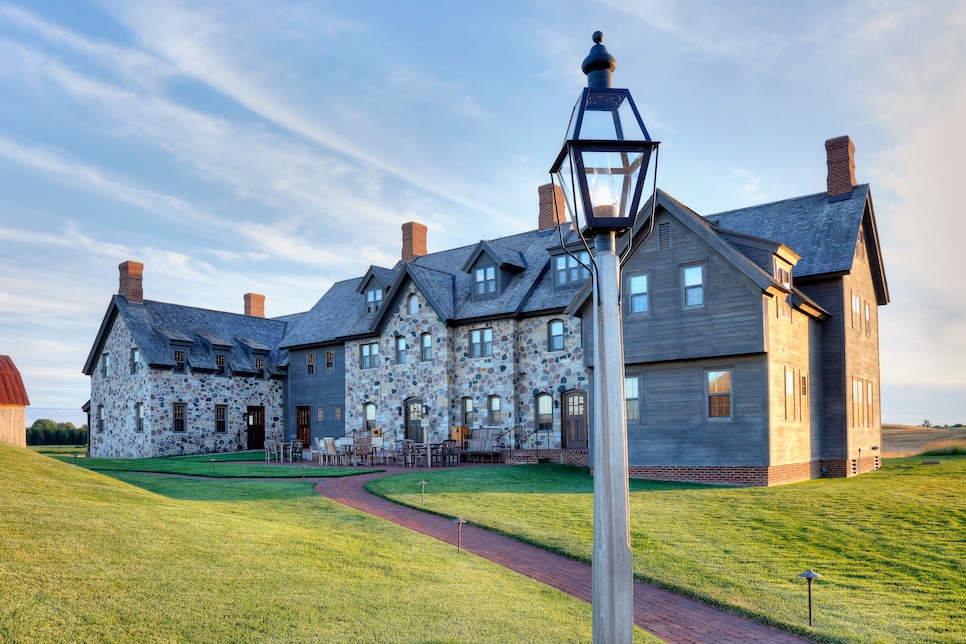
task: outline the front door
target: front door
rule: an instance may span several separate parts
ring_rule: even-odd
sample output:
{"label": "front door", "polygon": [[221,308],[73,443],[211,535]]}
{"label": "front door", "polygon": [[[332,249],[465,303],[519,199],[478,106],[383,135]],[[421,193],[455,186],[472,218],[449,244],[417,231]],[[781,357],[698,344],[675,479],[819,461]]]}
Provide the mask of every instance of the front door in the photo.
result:
{"label": "front door", "polygon": [[296,438],[302,441],[305,447],[309,447],[311,443],[311,419],[309,406],[298,406],[296,410]]}
{"label": "front door", "polygon": [[563,400],[564,413],[563,424],[564,429],[563,436],[563,447],[567,449],[587,449],[588,442],[587,393],[581,390],[572,390],[564,393]]}
{"label": "front door", "polygon": [[425,442],[423,422],[423,403],[422,399],[416,398],[411,398],[406,401],[406,415],[405,419],[406,425],[405,438],[420,443]]}
{"label": "front door", "polygon": [[250,450],[264,449],[265,433],[265,416],[264,407],[260,406],[249,406],[247,410],[248,421],[247,432],[247,448]]}

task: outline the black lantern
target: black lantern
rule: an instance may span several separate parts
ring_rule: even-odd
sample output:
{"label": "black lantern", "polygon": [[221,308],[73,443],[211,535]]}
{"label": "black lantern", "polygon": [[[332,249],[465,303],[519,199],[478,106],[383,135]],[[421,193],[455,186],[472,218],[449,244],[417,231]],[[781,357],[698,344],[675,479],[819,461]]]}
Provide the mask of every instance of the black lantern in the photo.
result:
{"label": "black lantern", "polygon": [[616,67],[616,61],[602,44],[603,34],[598,31],[592,36],[595,43],[581,68],[588,77],[588,87],[584,89],[573,111],[566,140],[551,170],[563,190],[570,218],[577,223],[581,214],[589,232],[626,230],[633,227],[641,204],[642,191],[651,155],[660,144],[651,140],[629,90],[611,88],[611,74]]}

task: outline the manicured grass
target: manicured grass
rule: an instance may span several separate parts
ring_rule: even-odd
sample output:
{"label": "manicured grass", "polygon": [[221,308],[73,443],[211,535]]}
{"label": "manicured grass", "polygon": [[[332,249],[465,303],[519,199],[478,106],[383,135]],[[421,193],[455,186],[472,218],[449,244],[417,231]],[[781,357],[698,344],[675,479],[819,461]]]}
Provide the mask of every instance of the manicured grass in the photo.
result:
{"label": "manicured grass", "polygon": [[[820,640],[848,642],[966,642],[966,461],[966,457],[948,456],[938,465],[921,465],[922,458],[886,460],[884,470],[849,479],[827,479],[770,488],[732,488],[635,481],[631,483],[631,536],[636,576]],[[592,545],[592,479],[587,470],[550,465],[521,465],[496,468],[423,471],[369,482],[369,490],[386,497],[493,529],[581,560],[590,560]],[[810,567],[824,576],[813,585],[814,629],[807,628],[807,584],[796,576]],[[425,506],[420,502],[419,480],[427,481]]]}
{"label": "manicured grass", "polygon": [[67,445],[40,445],[36,446],[28,446],[29,449],[38,453],[53,456],[53,455],[68,456],[75,454],[80,458],[85,456],[86,446],[82,445],[77,446]]}
{"label": "manicured grass", "polygon": [[[589,605],[454,548],[392,524],[349,510],[312,493],[310,484],[299,481],[235,481],[167,478],[135,473],[114,473],[147,489],[17,448],[0,444],[0,642],[587,642],[591,640]],[[653,642],[644,632],[635,631],[635,642]]]}
{"label": "manicured grass", "polygon": [[[378,469],[356,469],[314,466],[308,463],[302,466],[264,463],[264,458],[238,459],[239,454],[217,454],[176,457],[168,457],[133,459],[77,458],[76,464],[81,467],[104,472],[146,472],[220,478],[291,478],[314,477],[338,477],[378,471]],[[74,463],[73,456],[53,456],[66,463]],[[244,459],[252,462],[232,462]]]}

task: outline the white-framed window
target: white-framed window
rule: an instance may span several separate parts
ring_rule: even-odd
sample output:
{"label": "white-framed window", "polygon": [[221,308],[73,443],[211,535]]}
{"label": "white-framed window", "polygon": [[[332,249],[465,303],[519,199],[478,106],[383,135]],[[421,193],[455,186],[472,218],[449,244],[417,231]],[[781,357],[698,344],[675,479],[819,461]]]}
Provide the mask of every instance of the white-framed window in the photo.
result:
{"label": "white-framed window", "polygon": [[631,275],[628,280],[629,300],[630,313],[634,314],[649,313],[648,274]]}
{"label": "white-framed window", "polygon": [[109,372],[109,367],[110,357],[109,353],[103,353],[101,357],[101,376],[106,377]]}
{"label": "white-framed window", "polygon": [[808,392],[809,388],[808,383],[808,375],[805,373],[801,373],[799,377],[800,385],[800,398],[801,420],[808,420],[809,416],[809,411]]}
{"label": "white-framed window", "polygon": [[173,405],[173,425],[172,427],[173,431],[181,433],[186,431],[186,419],[187,403],[181,402],[175,402]]}
{"label": "white-framed window", "polygon": [[130,356],[130,372],[132,375],[136,374],[138,370],[139,360],[139,349],[135,347],[131,349]]}
{"label": "white-framed window", "polygon": [[492,395],[487,398],[487,421],[489,425],[498,425],[502,422],[501,405],[501,398],[496,395]]}
{"label": "white-framed window", "polygon": [[[789,266],[783,262],[780,262],[776,259],[775,271],[777,280],[790,291],[791,288],[791,271]],[[777,313],[779,317],[791,319],[791,293],[784,295],[779,295],[777,301]]]}
{"label": "white-framed window", "polygon": [[265,362],[263,358],[255,358],[255,367],[257,374],[257,378],[261,379],[265,379]]}
{"label": "white-framed window", "polygon": [[363,417],[365,424],[365,428],[370,431],[376,426],[376,405],[372,402],[363,404]]}
{"label": "white-framed window", "polygon": [[427,332],[420,335],[421,349],[421,361],[428,361],[432,359],[432,338],[431,334]]}
{"label": "white-framed window", "polygon": [[224,354],[218,354],[215,356],[216,366],[216,376],[222,377],[226,377],[228,375],[227,370],[227,356]]}
{"label": "white-framed window", "polygon": [[333,415],[335,421],[341,421],[343,418],[343,406],[340,404],[334,404],[334,411]]}
{"label": "white-framed window", "polygon": [[325,422],[325,409],[324,405],[317,405],[317,422]]}
{"label": "white-framed window", "polygon": [[796,417],[796,386],[794,369],[786,367],[784,371],[785,410],[785,420],[794,420]]}
{"label": "white-framed window", "polygon": [[576,283],[583,283],[589,276],[589,272],[586,267],[590,265],[589,254],[585,251],[574,252],[573,256],[568,254],[558,255],[553,258],[553,267],[554,283],[556,287],[572,285]]}
{"label": "white-framed window", "polygon": [[463,397],[461,400],[461,411],[462,425],[469,427],[472,426],[474,419],[474,403],[472,397]]}
{"label": "white-framed window", "polygon": [[641,375],[625,376],[625,413],[627,422],[641,422]]}
{"label": "white-framed window", "polygon": [[360,345],[361,361],[361,368],[364,369],[375,368],[378,364],[378,343],[368,343]]}
{"label": "white-framed window", "polygon": [[564,324],[562,320],[552,320],[548,323],[547,332],[548,341],[547,348],[548,351],[562,351],[564,348]]}
{"label": "white-framed window", "polygon": [[215,431],[218,433],[227,433],[227,415],[228,405],[215,405]]}
{"label": "white-framed window", "polygon": [[143,432],[144,428],[144,421],[143,402],[136,402],[134,406],[135,418],[135,432]]}
{"label": "white-framed window", "polygon": [[497,288],[496,279],[496,267],[492,265],[488,266],[483,266],[479,267],[474,270],[474,292],[477,297],[482,297],[495,296]]}
{"label": "white-framed window", "polygon": [[861,427],[865,426],[865,414],[866,406],[864,403],[864,397],[865,387],[863,379],[853,377],[852,384],[852,409],[853,411],[852,426],[857,427]]}
{"label": "white-framed window", "polygon": [[306,373],[309,375],[313,375],[315,372],[315,353],[306,353]]}
{"label": "white-framed window", "polygon": [[405,336],[397,336],[395,341],[396,351],[396,364],[405,364],[407,361],[407,342]]}
{"label": "white-framed window", "polygon": [[868,301],[864,301],[864,328],[866,337],[871,337],[872,328],[871,315],[871,306]]}
{"label": "white-framed window", "polygon": [[492,328],[472,330],[470,333],[470,357],[483,357],[492,355]]}
{"label": "white-framed window", "polygon": [[375,313],[381,305],[383,298],[383,292],[382,288],[375,287],[366,291],[366,313]]}
{"label": "white-framed window", "polygon": [[705,371],[706,381],[707,414],[709,419],[728,419],[732,417],[732,369],[714,369]]}
{"label": "white-framed window", "polygon": [[705,266],[701,264],[682,266],[681,270],[683,290],[683,304],[686,309],[700,308],[704,306],[705,302]]}
{"label": "white-framed window", "polygon": [[852,293],[851,298],[852,316],[851,314],[852,328],[861,328],[861,299],[858,294]]}
{"label": "white-framed window", "polygon": [[552,430],[553,424],[553,402],[552,395],[548,393],[540,393],[535,396],[534,409],[535,407],[535,427],[537,431],[548,431]]}
{"label": "white-framed window", "polygon": [[330,373],[334,371],[335,355],[335,351],[326,351],[325,360],[325,369],[326,373]]}
{"label": "white-framed window", "polygon": [[173,350],[173,357],[174,365],[173,372],[181,374],[186,373],[185,351],[179,349]]}
{"label": "white-framed window", "polygon": [[419,297],[415,294],[411,294],[408,299],[408,312],[410,315],[414,315],[418,314],[420,306],[420,302]]}

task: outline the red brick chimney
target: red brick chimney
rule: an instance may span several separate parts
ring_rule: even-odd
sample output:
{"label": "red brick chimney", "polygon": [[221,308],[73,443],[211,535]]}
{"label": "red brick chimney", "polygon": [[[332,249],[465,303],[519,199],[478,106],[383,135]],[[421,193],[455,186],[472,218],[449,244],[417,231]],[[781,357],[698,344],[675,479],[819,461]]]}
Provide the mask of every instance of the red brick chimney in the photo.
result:
{"label": "red brick chimney", "polygon": [[252,293],[246,293],[244,296],[244,314],[248,316],[264,318],[264,308],[265,296],[260,294]]}
{"label": "red brick chimney", "polygon": [[421,223],[415,222],[407,222],[402,225],[402,252],[401,256],[402,262],[407,263],[412,261],[416,258],[427,254],[427,246],[426,242],[427,232],[427,227]]}
{"label": "red brick chimney", "polygon": [[830,200],[836,198],[844,199],[850,197],[855,183],[854,153],[855,149],[853,144],[848,136],[836,137],[825,142],[828,172],[827,177],[827,196]]}
{"label": "red brick chimney", "polygon": [[559,225],[567,222],[567,216],[564,195],[561,187],[551,183],[538,186],[539,204],[538,230],[550,230]]}
{"label": "red brick chimney", "polygon": [[139,262],[129,260],[121,263],[119,266],[119,294],[123,295],[129,303],[143,303],[143,297],[142,278],[144,265]]}

